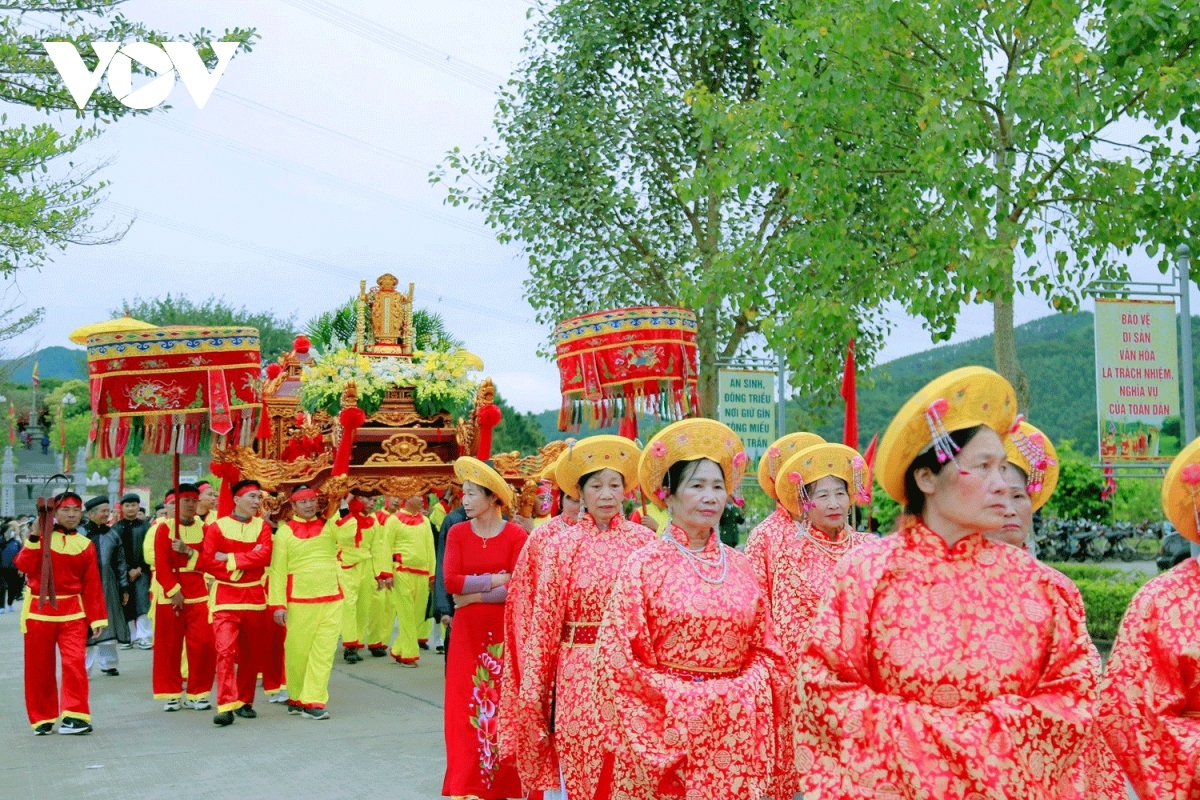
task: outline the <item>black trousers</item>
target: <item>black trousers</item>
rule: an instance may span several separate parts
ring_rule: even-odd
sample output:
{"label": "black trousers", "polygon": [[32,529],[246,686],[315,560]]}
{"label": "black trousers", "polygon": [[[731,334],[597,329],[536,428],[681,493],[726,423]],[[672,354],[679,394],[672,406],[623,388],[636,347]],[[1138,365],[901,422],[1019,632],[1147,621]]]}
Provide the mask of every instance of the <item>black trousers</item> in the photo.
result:
{"label": "black trousers", "polygon": [[24,585],[24,576],[17,568],[0,568],[0,605],[6,606],[18,599],[21,595]]}

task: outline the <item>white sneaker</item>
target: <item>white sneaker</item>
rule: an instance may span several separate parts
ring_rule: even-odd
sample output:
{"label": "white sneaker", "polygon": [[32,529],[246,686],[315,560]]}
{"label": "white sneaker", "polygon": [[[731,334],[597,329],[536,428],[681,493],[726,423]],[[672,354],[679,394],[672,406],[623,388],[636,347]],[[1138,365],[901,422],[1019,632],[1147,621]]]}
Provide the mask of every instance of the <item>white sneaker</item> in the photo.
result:
{"label": "white sneaker", "polygon": [[178,712],[181,708],[181,704],[179,699],[168,699],[163,706],[163,712]]}
{"label": "white sneaker", "polygon": [[287,703],[289,699],[286,689],[281,689],[279,692],[269,697],[269,703],[273,703],[278,704],[283,703]]}
{"label": "white sneaker", "polygon": [[139,639],[135,641],[135,645],[138,649],[145,650],[152,650],[152,645],[150,641],[146,639]]}
{"label": "white sneaker", "polygon": [[190,698],[183,701],[183,708],[193,710],[203,711],[204,710],[212,710],[212,703],[208,697],[201,697],[203,698],[192,699]]}

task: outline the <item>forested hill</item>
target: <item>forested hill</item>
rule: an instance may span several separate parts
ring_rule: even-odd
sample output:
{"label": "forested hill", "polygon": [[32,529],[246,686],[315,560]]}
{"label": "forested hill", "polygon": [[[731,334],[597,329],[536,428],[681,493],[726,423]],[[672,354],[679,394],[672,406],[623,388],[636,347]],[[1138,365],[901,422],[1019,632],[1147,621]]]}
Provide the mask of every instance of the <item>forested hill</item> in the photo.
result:
{"label": "forested hill", "polygon": [[[1019,360],[1029,379],[1031,390],[1030,421],[1045,430],[1054,441],[1071,438],[1077,451],[1095,456],[1097,432],[1093,318],[1089,311],[1071,315],[1055,315],[1030,322],[1015,328]],[[874,433],[883,431],[903,402],[928,381],[949,370],[968,365],[994,366],[991,335],[961,343],[941,346],[880,365],[859,379],[859,423],[861,446],[865,447]],[[837,397],[834,407],[819,413],[829,421],[815,426],[818,433],[833,441],[841,441],[842,411],[841,400]],[[548,440],[566,435],[556,432],[557,409],[538,414],[536,419]],[[1200,318],[1193,318],[1194,377],[1200,377]],[[790,404],[789,419],[812,419],[803,403]]]}

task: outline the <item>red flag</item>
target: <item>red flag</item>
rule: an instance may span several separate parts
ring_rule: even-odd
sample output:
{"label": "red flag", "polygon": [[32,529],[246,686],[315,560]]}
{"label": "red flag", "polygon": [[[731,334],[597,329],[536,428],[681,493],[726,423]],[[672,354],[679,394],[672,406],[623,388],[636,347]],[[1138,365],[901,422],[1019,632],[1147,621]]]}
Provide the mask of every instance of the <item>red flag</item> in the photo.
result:
{"label": "red flag", "polygon": [[879,436],[877,431],[872,438],[864,454],[864,458],[867,468],[867,474],[866,487],[868,498],[867,502],[870,503],[873,492],[873,486],[874,464],[876,456],[876,452]]}
{"label": "red flag", "polygon": [[856,372],[854,352],[854,339],[850,338],[841,386],[841,395],[845,402],[845,415],[843,439],[844,444],[856,450],[858,449],[858,424],[856,386]]}
{"label": "red flag", "polygon": [[1106,466],[1103,471],[1103,475],[1106,483],[1101,491],[1100,497],[1102,501],[1106,501],[1112,497],[1117,491],[1117,486],[1114,469],[1110,466]]}

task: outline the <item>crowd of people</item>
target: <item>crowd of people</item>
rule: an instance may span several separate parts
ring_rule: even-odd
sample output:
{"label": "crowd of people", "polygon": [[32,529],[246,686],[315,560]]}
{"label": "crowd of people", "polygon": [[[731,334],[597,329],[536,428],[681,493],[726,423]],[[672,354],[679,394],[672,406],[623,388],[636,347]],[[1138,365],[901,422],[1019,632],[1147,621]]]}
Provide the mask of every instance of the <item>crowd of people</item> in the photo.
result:
{"label": "crowd of people", "polygon": [[[180,484],[168,497],[164,520],[135,526],[137,497],[126,497],[111,528],[107,499],[58,495],[51,534],[35,527],[13,558],[28,584],[22,615],[29,719],[36,733],[88,733],[87,674],[92,661],[116,676],[118,645],[153,640],[153,694],[166,711],[214,709],[217,727],[252,717],[257,685],[294,715],[326,720],[330,674],[338,648],[351,665],[366,652],[412,669],[430,646],[446,652],[444,718],[446,765],[443,795],[480,800],[526,797],[610,800],[669,798],[1125,798],[1127,778],[1143,799],[1200,797],[1200,638],[1196,559],[1145,584],[1126,615],[1106,670],[1087,632],[1084,605],[1075,584],[1029,554],[1032,518],[1058,484],[1057,453],[1047,436],[1017,415],[1013,387],[990,369],[971,367],[951,372],[925,386],[895,415],[870,466],[855,449],[803,432],[775,441],[757,465],[756,478],[777,508],[751,531],[743,552],[721,541],[719,528],[750,462],[736,433],[714,420],[690,419],[666,426],[644,445],[608,434],[572,441],[542,476],[547,486],[535,520],[516,515],[513,489],[489,463],[464,456],[454,464],[462,496],[404,498],[347,496],[321,513],[318,492],[302,485],[290,494],[290,517],[276,524],[262,509],[262,487],[250,480],[221,486]],[[1164,511],[1184,536],[1200,542],[1200,440],[1180,452],[1164,479]],[[905,508],[894,532],[881,537],[850,526],[851,507],[869,502],[872,479]],[[55,648],[62,661],[62,699],[55,682]],[[139,603],[137,584],[146,576],[147,600]]]}

